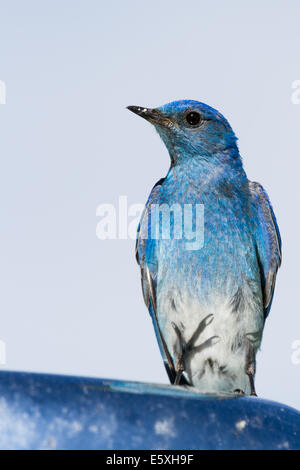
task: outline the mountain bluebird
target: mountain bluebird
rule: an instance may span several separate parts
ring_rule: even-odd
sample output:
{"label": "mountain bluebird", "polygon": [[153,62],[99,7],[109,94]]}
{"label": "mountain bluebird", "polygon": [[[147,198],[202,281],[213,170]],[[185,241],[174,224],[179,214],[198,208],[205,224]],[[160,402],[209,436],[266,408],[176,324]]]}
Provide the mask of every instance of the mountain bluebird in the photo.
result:
{"label": "mountain bluebird", "polygon": [[[260,184],[247,179],[237,145],[237,139],[227,120],[216,110],[200,102],[189,100],[181,100],[153,109],[131,106],[127,108],[152,123],[169,151],[171,164],[167,175],[154,186],[145,207],[137,233],[136,256],[140,267],[144,299],[152,318],[161,353],[171,382],[175,384],[188,384],[208,393],[231,392],[256,395],[254,383],[255,369],[255,356],[260,345],[265,321],[271,307],[277,272],[281,262],[281,240],[274,213],[267,194]],[[170,236],[166,236],[161,226],[166,207],[169,208]],[[197,224],[199,231],[198,244],[191,244],[191,234],[197,233]],[[178,222],[179,208],[183,218]],[[187,212],[191,217],[185,218]]]}

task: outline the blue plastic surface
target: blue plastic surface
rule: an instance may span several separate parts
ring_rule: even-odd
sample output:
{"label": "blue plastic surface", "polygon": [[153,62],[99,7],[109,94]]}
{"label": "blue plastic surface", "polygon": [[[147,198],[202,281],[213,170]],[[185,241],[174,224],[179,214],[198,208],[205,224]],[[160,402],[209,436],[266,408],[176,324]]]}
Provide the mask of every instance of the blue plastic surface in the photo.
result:
{"label": "blue plastic surface", "polygon": [[300,449],[300,412],[282,404],[253,397],[215,396],[202,395],[190,389],[179,387],[66,376],[10,372],[0,372],[0,449],[202,449]]}

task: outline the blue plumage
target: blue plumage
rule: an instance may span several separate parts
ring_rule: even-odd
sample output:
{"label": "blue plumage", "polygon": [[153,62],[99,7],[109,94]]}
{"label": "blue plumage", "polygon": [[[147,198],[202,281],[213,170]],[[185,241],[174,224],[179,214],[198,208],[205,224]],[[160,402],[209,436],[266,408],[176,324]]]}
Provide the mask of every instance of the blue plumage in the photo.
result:
{"label": "blue plumage", "polygon": [[[155,127],[169,151],[171,164],[168,174],[154,186],[147,203],[139,226],[136,252],[141,271],[144,298],[151,314],[161,351],[171,382],[176,383],[187,383],[207,392],[230,391],[237,390],[247,394],[254,394],[255,356],[260,344],[266,316],[269,312],[273,295],[277,271],[281,261],[281,241],[275,217],[266,192],[258,183],[249,182],[243,168],[234,133],[226,119],[217,110],[196,101],[185,100],[171,103],[156,109],[129,107],[132,111],[150,121]],[[169,222],[169,231],[164,229],[162,219]],[[196,244],[191,242],[190,234],[195,235]],[[198,209],[203,220],[197,219]],[[189,213],[190,218],[184,216]]]}

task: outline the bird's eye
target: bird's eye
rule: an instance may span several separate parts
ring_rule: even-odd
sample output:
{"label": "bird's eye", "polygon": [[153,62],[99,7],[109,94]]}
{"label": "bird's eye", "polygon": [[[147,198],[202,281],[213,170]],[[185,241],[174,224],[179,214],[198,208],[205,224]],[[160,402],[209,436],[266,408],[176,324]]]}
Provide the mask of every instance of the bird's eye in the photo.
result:
{"label": "bird's eye", "polygon": [[201,120],[201,116],[198,112],[194,111],[190,111],[192,112],[187,113],[185,117],[188,124],[192,126],[198,126]]}

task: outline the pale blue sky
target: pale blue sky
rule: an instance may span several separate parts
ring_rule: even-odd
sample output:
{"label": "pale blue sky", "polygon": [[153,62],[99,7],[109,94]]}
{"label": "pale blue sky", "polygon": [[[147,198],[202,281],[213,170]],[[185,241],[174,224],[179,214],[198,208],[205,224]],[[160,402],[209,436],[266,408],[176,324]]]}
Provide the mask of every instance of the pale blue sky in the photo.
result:
{"label": "pale blue sky", "polygon": [[300,338],[300,319],[298,303],[300,222],[298,218],[299,196],[299,137],[300,105],[291,104],[292,82],[300,78],[299,62],[300,36],[299,22],[300,4],[297,0],[253,2],[228,1],[111,1],[73,0],[31,1],[12,0],[8,2],[0,1],[0,77],[7,85],[7,105],[0,105],[0,141],[1,163],[0,181],[1,231],[0,298],[1,320],[0,338],[7,343],[7,369],[87,375],[159,382],[167,382],[149,316],[144,305],[140,287],[139,271],[134,258],[134,241],[101,241],[96,238],[96,207],[101,203],[117,202],[119,195],[127,195],[129,203],[143,203],[154,183],[167,172],[169,161],[167,153],[155,132],[147,123],[125,110],[126,105],[158,106],[175,99],[191,98],[203,101],[219,110],[228,118],[239,138],[240,149],[249,178],[261,182],[268,191],[278,219],[283,239],[283,265],[279,273],[273,308],[266,325],[261,351],[258,355],[257,390],[260,395],[300,408],[300,366],[291,363],[292,342]]}

